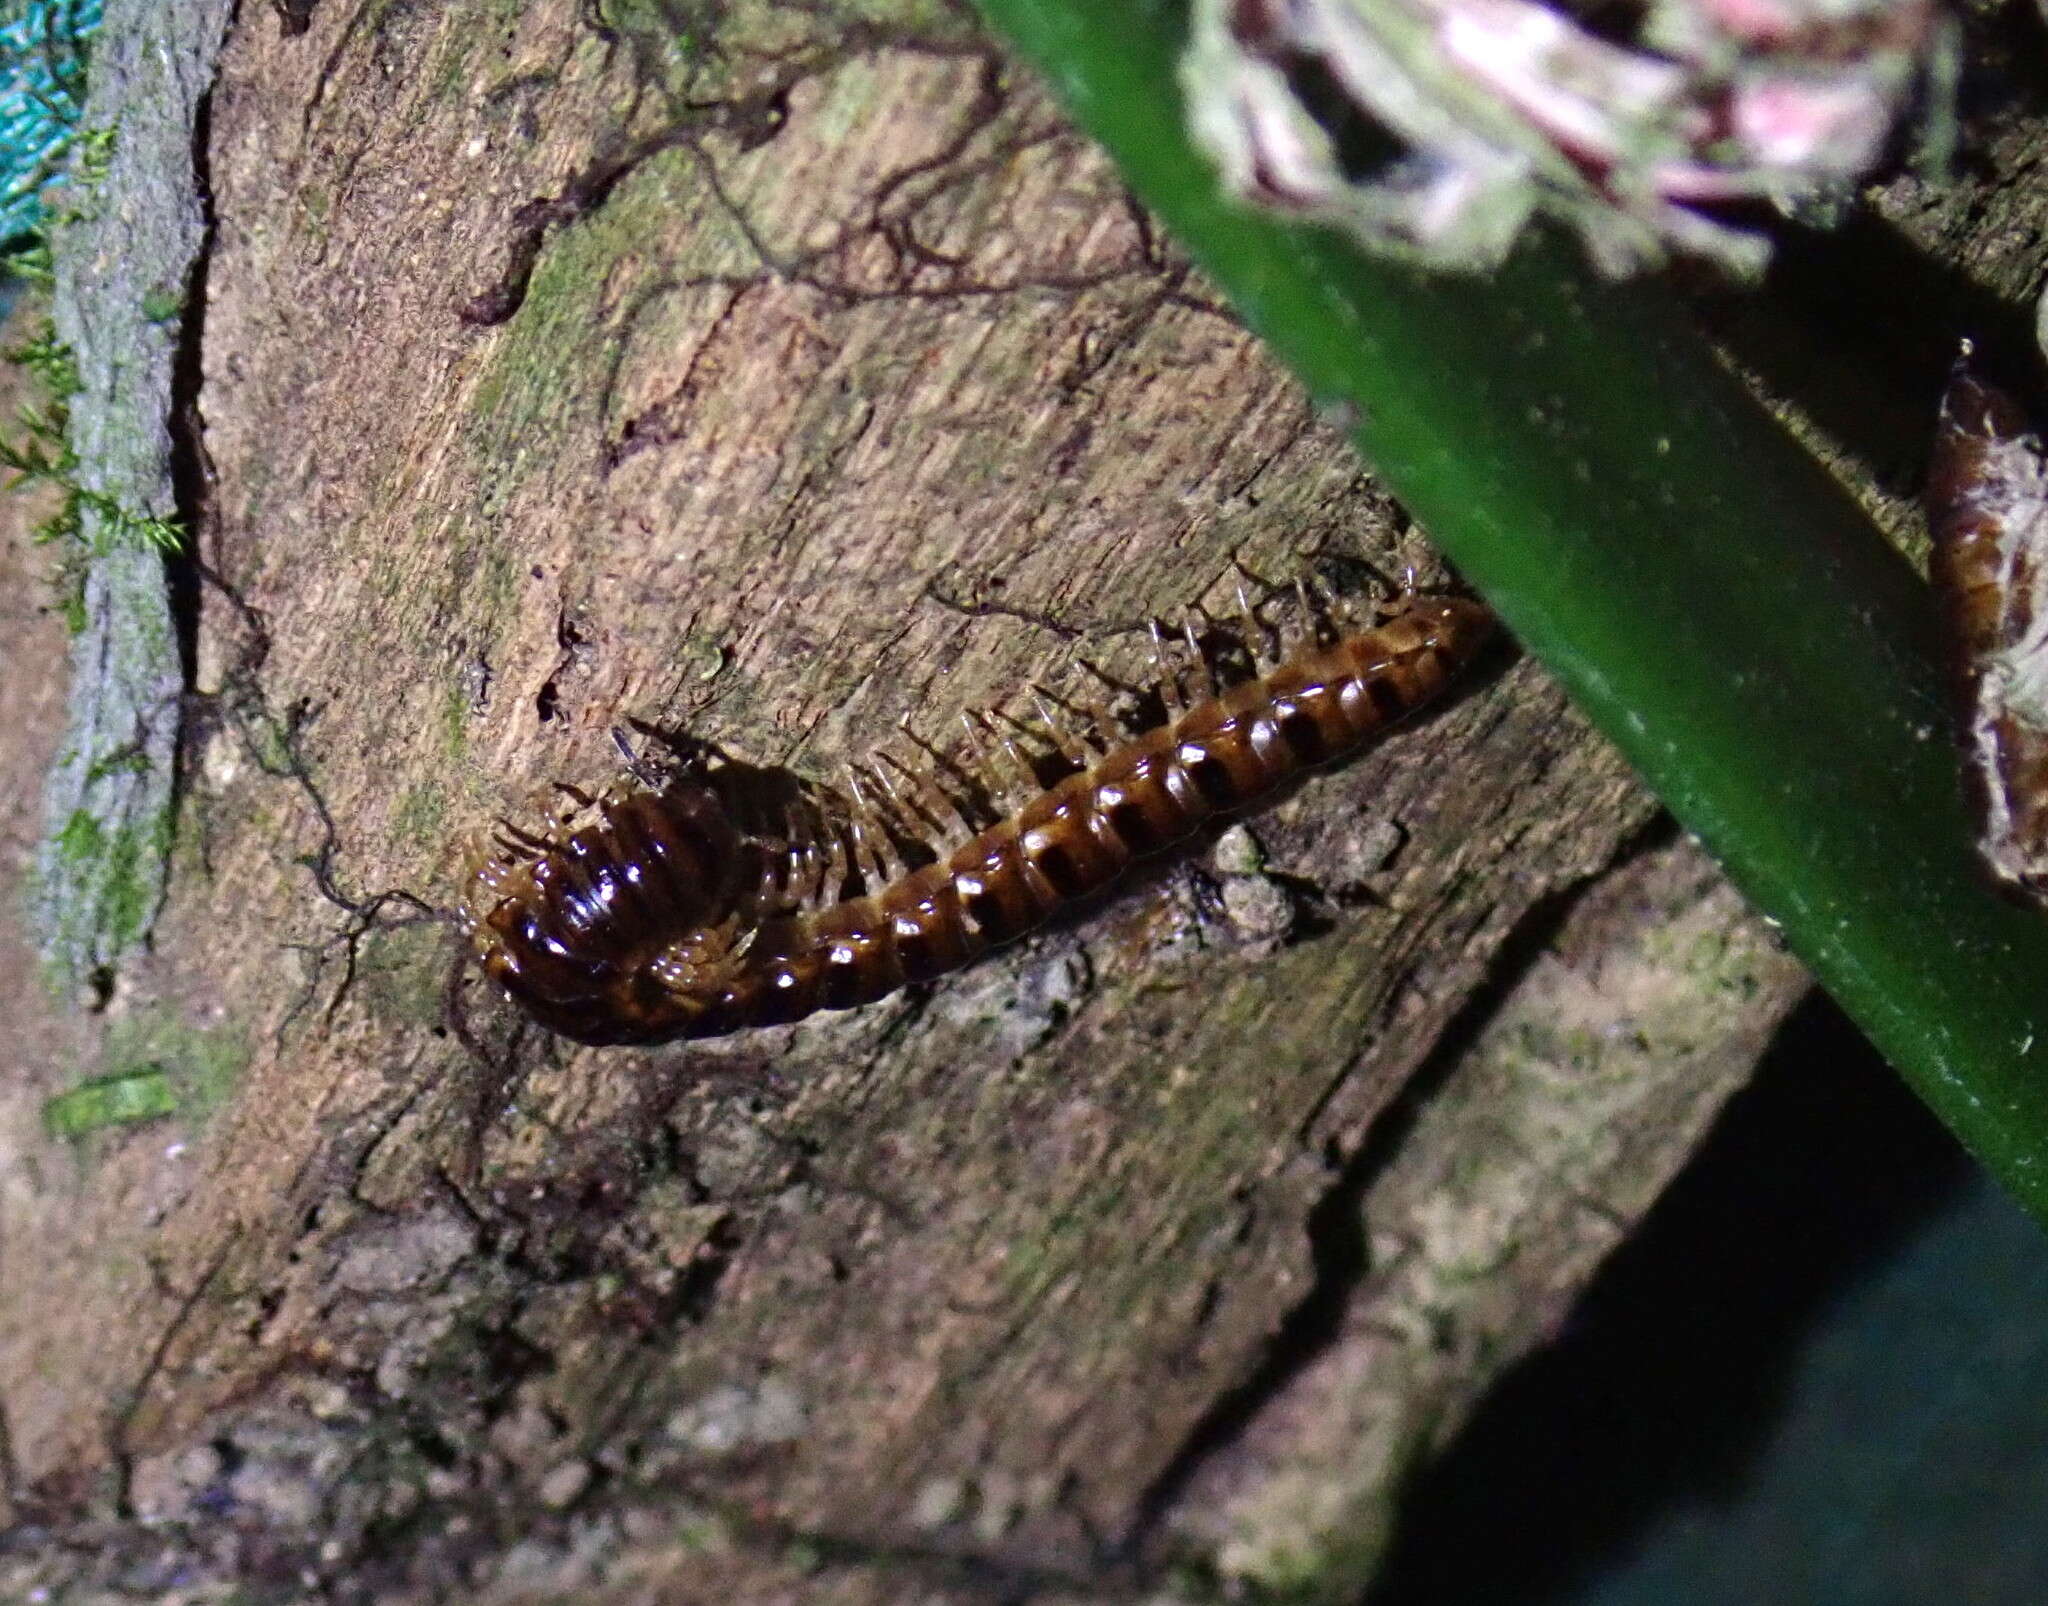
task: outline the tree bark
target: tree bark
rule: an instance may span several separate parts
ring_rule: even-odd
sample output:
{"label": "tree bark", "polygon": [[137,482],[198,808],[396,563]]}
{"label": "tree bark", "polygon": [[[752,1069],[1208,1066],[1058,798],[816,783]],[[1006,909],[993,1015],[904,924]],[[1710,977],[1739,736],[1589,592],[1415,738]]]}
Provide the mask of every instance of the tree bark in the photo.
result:
{"label": "tree bark", "polygon": [[[1142,676],[1146,618],[1226,595],[1233,556],[1264,575],[1338,557],[1436,574],[1416,532],[1034,86],[953,11],[694,11],[451,3],[322,5],[303,34],[255,6],[234,19],[204,129],[214,231],[193,319],[206,471],[197,667],[171,894],[151,952],[89,1018],[46,1001],[11,918],[0,929],[12,1038],[0,1112],[0,1423],[17,1544],[0,1557],[0,1589],[230,1580],[259,1598],[544,1600],[1097,1598],[1198,1571],[1338,1599],[1368,1576],[1402,1480],[1512,1359],[1542,1339],[1744,1077],[1804,978],[1536,669],[1505,646],[1423,722],[1055,928],[933,987],[806,1024],[662,1050],[579,1050],[527,1030],[471,976],[452,992],[488,1063],[460,1043],[447,987],[464,840],[548,782],[609,779],[612,726],[639,717],[820,780],[912,728],[939,741],[962,709],[1010,706],[1073,653]],[[23,612],[1,821],[18,848],[54,741],[62,631]],[[173,1090],[175,1115],[53,1140],[42,1112],[80,1078],[142,1071]],[[7,599],[28,595],[37,560],[13,542]]]}

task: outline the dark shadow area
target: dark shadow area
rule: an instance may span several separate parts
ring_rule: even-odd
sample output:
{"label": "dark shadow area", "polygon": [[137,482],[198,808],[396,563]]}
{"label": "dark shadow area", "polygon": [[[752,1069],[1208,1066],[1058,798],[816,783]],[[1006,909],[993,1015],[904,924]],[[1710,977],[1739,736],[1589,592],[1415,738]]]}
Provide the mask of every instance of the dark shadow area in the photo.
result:
{"label": "dark shadow area", "polygon": [[[2047,401],[2029,301],[2004,300],[1960,269],[1931,257],[1908,234],[1867,207],[1858,207],[1835,229],[1794,225],[1781,218],[1759,219],[1774,239],[1774,256],[1760,295],[1739,289],[1709,290],[1694,299],[1707,331],[1772,392],[1793,401],[1852,455],[1874,466],[1885,487],[1900,495],[1916,489],[1929,444],[1935,407],[1960,338],[1973,339],[1988,377],[2035,407]],[[1950,170],[1956,185],[1980,190],[1997,179],[1989,151],[2009,120],[2037,118],[2048,105],[2048,31],[2034,7],[2007,6],[1966,20],[1968,70],[1960,93],[1960,144]]]}
{"label": "dark shadow area", "polygon": [[1954,269],[1926,255],[1905,234],[1872,212],[1861,211],[1835,231],[1783,227],[1762,295],[1709,296],[1700,303],[1705,328],[1772,391],[1793,401],[1855,457],[1874,466],[1883,486],[1898,495],[1916,490],[1931,440],[1936,406],[1962,338],[1973,339],[1992,379],[2032,402],[2039,401],[2031,306],[2001,300]]}
{"label": "dark shadow area", "polygon": [[1789,1385],[1806,1341],[1844,1297],[1876,1274],[1968,1190],[1976,1169],[1833,1006],[1817,993],[1789,1019],[1751,1087],[1732,1101],[1691,1165],[1599,1275],[1557,1342],[1528,1360],[1503,1382],[1449,1453],[1418,1482],[1370,1606],[1511,1601],[1527,1606],[1567,1602],[1611,1558],[1627,1553],[1676,1502],[1732,1498],[1785,1414]]}

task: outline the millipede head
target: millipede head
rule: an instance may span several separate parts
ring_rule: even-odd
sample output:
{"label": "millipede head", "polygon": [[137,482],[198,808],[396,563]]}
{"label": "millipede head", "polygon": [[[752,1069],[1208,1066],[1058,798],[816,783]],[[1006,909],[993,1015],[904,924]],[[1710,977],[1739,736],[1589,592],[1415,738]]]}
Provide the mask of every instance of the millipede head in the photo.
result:
{"label": "millipede head", "polygon": [[1490,609],[1476,598],[1452,593],[1409,593],[1394,619],[1413,618],[1430,634],[1435,649],[1457,663],[1469,659],[1496,632],[1499,623]]}
{"label": "millipede head", "polygon": [[501,821],[495,839],[473,852],[457,922],[470,937],[487,975],[531,1016],[558,1033],[586,1042],[652,1041],[679,1034],[674,1021],[714,979],[733,941],[726,932],[743,909],[755,919],[764,903],[774,903],[791,845],[749,840],[736,828],[727,796],[702,783],[677,783],[658,791],[617,787],[592,795],[564,787],[582,821],[571,831],[560,817],[546,835]]}

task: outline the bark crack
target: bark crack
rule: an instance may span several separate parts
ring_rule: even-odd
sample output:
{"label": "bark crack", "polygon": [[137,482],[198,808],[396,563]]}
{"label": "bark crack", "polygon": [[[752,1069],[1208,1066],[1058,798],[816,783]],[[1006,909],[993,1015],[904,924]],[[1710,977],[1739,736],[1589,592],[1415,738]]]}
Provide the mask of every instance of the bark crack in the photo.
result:
{"label": "bark crack", "polygon": [[1372,1263],[1363,1206],[1376,1180],[1402,1151],[1417,1118],[1548,948],[1574,907],[1615,867],[1639,850],[1640,842],[1624,845],[1607,861],[1532,906],[1500,947],[1484,984],[1470,997],[1387,1107],[1376,1116],[1362,1143],[1348,1156],[1332,1152],[1321,1157],[1333,1175],[1303,1223],[1314,1275],[1307,1291],[1282,1317],[1268,1346],[1247,1377],[1215,1398],[1132,1507],[1131,1521],[1114,1540],[1109,1555],[1117,1563],[1167,1566],[1173,1559],[1163,1537],[1174,1511],[1209,1462],[1224,1452],[1339,1338],[1347,1311],[1373,1277],[1388,1270]]}

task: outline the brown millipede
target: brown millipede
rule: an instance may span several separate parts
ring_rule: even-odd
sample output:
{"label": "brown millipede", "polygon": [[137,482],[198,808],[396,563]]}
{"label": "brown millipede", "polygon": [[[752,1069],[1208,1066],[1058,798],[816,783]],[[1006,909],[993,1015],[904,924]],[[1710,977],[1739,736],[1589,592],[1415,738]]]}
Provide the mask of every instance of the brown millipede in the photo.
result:
{"label": "brown millipede", "polygon": [[2048,897],[2048,549],[2048,460],[2017,402],[1978,377],[1966,342],[1942,400],[1924,496],[1932,540],[1930,571],[1949,645],[1965,758],[1967,788],[1978,816],[1980,857],[2003,884],[2038,902]]}
{"label": "brown millipede", "polygon": [[[1041,702],[1042,726],[1006,721],[1049,749],[1032,757],[988,715],[968,722],[984,734],[982,758],[964,773],[984,799],[1003,796],[993,757],[1003,755],[1027,782],[1029,800],[981,830],[933,778],[912,775],[907,797],[877,764],[842,807],[821,803],[814,788],[766,805],[727,771],[687,769],[666,784],[576,798],[596,823],[544,836],[508,829],[476,865],[460,914],[488,976],[536,1022],[585,1044],[645,1044],[714,1036],[862,1004],[961,967],[1113,883],[1132,862],[1189,838],[1212,818],[1252,806],[1302,771],[1342,758],[1435,696],[1492,632],[1492,615],[1472,599],[1404,594],[1374,627],[1342,635],[1326,630],[1271,668],[1260,667],[1256,614],[1245,613],[1253,677],[1226,688],[1188,630],[1205,686],[1188,704],[1174,674],[1162,676],[1163,722],[1120,738],[1096,709],[1079,735]],[[971,835],[958,849],[912,865],[952,814]]]}

